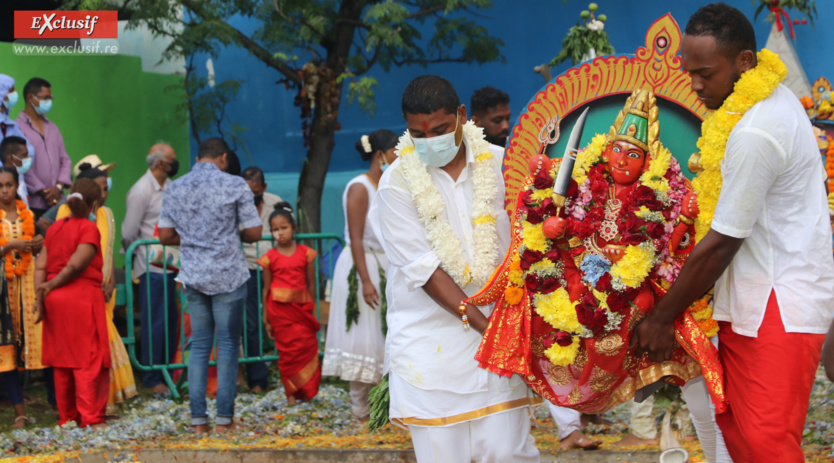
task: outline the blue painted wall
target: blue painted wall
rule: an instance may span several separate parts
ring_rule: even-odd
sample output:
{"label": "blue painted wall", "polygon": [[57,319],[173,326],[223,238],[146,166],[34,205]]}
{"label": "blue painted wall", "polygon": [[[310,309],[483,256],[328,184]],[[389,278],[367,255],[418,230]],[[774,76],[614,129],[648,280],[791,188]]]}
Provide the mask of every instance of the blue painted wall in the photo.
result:
{"label": "blue painted wall", "polygon": [[[513,116],[517,116],[529,100],[544,84],[543,78],[533,72],[533,67],[547,62],[560,51],[562,39],[589,1],[572,0],[566,5],[557,0],[494,0],[494,6],[480,22],[506,43],[501,50],[507,62],[483,65],[443,64],[395,69],[388,73],[376,68],[372,74],[381,82],[377,92],[377,112],[374,117],[364,114],[357,106],[343,107],[340,114],[342,130],[338,133],[329,171],[342,173],[327,179],[323,211],[336,213],[323,213],[323,231],[342,233],[343,221],[340,214],[341,190],[348,179],[366,168],[354,148],[355,141],[363,134],[379,128],[387,128],[399,133],[405,129],[399,108],[402,89],[415,76],[427,73],[438,74],[451,80],[464,102],[468,104],[472,91],[488,84],[510,93]],[[270,189],[294,203],[297,179],[305,154],[301,139],[299,112],[292,102],[295,94],[274,83],[282,77],[242,50],[226,49],[214,63],[217,83],[227,79],[245,79],[236,101],[227,106],[228,119],[249,128],[243,135],[244,145],[237,149],[244,167],[254,163],[270,174]],[[628,2],[617,0],[597,0],[599,12],[608,15],[606,29],[618,53],[631,53],[644,43],[645,31],[661,15],[670,11],[682,28],[692,13],[707,1],[636,0]],[[834,1],[819,1],[817,5],[819,13],[816,29],[806,25],[796,26],[795,46],[811,82],[821,75],[834,76],[834,70],[827,47],[834,42],[834,29],[823,25],[824,20],[834,17]],[[729,0],[754,22],[760,47],[764,46],[771,27],[762,16],[753,21],[754,5],[750,0]],[[198,72],[206,74],[205,56],[194,56]],[[234,24],[245,31],[253,30],[254,24],[239,20]],[[554,71],[555,76],[568,68],[571,64],[565,63]],[[192,159],[197,152],[192,139]]]}

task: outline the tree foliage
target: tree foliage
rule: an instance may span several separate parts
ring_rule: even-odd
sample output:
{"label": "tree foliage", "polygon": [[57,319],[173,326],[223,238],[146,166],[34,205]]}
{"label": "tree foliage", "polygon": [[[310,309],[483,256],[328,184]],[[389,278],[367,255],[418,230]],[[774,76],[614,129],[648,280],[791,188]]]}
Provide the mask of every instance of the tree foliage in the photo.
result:
{"label": "tree foliage", "polygon": [[604,15],[594,16],[598,6],[594,3],[590,3],[589,9],[581,12],[582,21],[573,26],[563,40],[561,52],[548,64],[552,68],[569,59],[575,65],[584,60],[590,59],[598,55],[609,55],[615,52],[604,29],[604,23],[608,18]]}
{"label": "tree foliage", "polygon": [[[387,71],[396,66],[451,62],[475,64],[504,60],[499,51],[504,43],[477,22],[479,12],[492,6],[491,0],[126,0],[122,8],[131,11],[130,27],[145,25],[156,34],[169,37],[172,41],[163,54],[165,58],[187,58],[201,52],[215,59],[224,47],[236,47],[247,51],[278,74],[277,82],[295,93],[295,103],[300,109],[302,131],[308,151],[299,182],[299,209],[303,231],[320,231],[320,200],[336,132],[339,128],[338,116],[344,87],[347,82],[346,102],[359,104],[366,112],[374,112],[374,92],[380,83],[370,72],[376,69]],[[230,101],[243,81],[224,83],[208,89],[206,80],[189,77],[187,88],[191,100],[192,128],[202,131],[219,124],[225,102]],[[66,0],[69,8],[113,9],[113,0]],[[232,18],[243,18],[257,25],[249,34],[236,27]],[[222,104],[209,103],[215,99],[221,100]]]}

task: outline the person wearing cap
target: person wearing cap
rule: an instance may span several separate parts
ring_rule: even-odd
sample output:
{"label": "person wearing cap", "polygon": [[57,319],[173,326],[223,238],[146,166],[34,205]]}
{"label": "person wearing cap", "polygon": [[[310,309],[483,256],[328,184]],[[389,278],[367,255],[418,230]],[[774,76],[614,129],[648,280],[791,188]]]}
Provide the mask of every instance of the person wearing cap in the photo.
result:
{"label": "person wearing cap", "polygon": [[71,168],[71,161],[67,153],[62,135],[56,124],[45,117],[52,107],[51,83],[41,78],[36,77],[29,80],[24,87],[23,93],[25,108],[18,116],[17,123],[29,142],[34,146],[34,152],[41,154],[33,159],[32,166],[24,176],[30,195],[29,200],[31,209],[37,218],[44,214],[48,209],[59,202],[63,196],[63,191],[73,182],[70,176]]}
{"label": "person wearing cap", "polygon": [[[106,174],[117,164],[114,163],[104,164],[96,154],[91,154],[81,159],[73,168],[73,177],[78,178],[80,173],[85,170],[92,168],[98,169]],[[66,203],[66,198],[62,197],[58,202],[45,211],[37,221],[36,226],[39,232],[45,235],[48,228],[57,220],[59,208]],[[107,175],[106,180],[107,184],[105,189],[103,189],[103,195],[105,199],[112,185],[112,179]]]}

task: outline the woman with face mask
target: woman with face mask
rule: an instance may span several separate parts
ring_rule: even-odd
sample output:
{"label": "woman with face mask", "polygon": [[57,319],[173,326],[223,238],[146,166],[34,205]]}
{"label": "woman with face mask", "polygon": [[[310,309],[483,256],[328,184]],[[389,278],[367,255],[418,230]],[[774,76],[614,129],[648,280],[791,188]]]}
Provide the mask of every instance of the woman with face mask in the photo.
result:
{"label": "woman with face mask", "polygon": [[377,185],[385,169],[396,160],[394,149],[398,139],[396,134],[383,128],[362,137],[355,145],[364,161],[371,161],[367,172],[349,181],[343,195],[343,206],[346,218],[345,239],[349,249],[341,253],[335,265],[330,311],[322,375],[336,376],[350,383],[351,406],[354,415],[361,419],[368,418],[370,411],[368,396],[371,388],[382,379],[385,333],[385,310],[384,277],[388,262],[368,220],[368,213],[376,195]]}

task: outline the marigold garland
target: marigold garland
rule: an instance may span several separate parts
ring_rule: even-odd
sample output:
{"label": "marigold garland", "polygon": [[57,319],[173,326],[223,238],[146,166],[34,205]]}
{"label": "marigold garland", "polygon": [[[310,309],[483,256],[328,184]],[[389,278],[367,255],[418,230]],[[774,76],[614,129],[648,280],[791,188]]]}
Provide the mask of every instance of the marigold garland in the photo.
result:
{"label": "marigold garland", "polygon": [[[4,257],[5,261],[5,271],[7,280],[11,281],[17,276],[21,276],[25,274],[32,260],[32,255],[30,251],[21,251],[16,253],[10,252],[6,253]],[[32,239],[35,233],[34,216],[23,201],[19,200],[15,200],[15,204],[18,212],[18,221],[22,221],[22,235],[21,240],[28,241]],[[0,236],[0,247],[4,247],[9,243],[4,237]],[[1,211],[0,219],[6,220],[6,211]],[[20,258],[16,258],[14,254],[18,254]]]}
{"label": "marigold garland", "polygon": [[757,54],[758,66],[743,73],[735,84],[733,93],[725,100],[721,107],[706,118],[702,124],[702,134],[697,143],[700,153],[700,165],[702,169],[693,181],[693,187],[698,196],[698,201],[700,212],[696,220],[696,243],[700,241],[709,230],[722,187],[721,163],[724,157],[727,141],[734,127],[751,107],[770,96],[787,75],[787,69],[776,53],[763,49]]}

